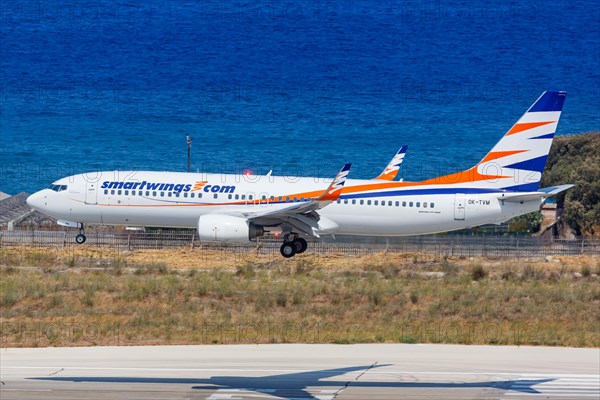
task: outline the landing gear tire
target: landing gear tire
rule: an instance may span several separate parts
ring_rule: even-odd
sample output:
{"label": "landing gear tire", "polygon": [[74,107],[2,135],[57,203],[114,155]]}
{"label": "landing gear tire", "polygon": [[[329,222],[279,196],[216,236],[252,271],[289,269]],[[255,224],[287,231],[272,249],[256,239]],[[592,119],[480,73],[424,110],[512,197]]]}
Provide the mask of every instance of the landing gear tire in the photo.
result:
{"label": "landing gear tire", "polygon": [[75,239],[76,243],[81,244],[85,243],[86,239],[86,237],[83,233],[79,233],[81,234],[76,235]]}
{"label": "landing gear tire", "polygon": [[284,242],[280,248],[280,251],[283,257],[287,258],[291,258],[292,257],[297,253],[295,244],[292,242]]}
{"label": "landing gear tire", "polygon": [[305,239],[301,238],[298,238],[292,241],[293,245],[294,243],[295,249],[297,254],[300,254],[306,251],[308,246],[307,242]]}

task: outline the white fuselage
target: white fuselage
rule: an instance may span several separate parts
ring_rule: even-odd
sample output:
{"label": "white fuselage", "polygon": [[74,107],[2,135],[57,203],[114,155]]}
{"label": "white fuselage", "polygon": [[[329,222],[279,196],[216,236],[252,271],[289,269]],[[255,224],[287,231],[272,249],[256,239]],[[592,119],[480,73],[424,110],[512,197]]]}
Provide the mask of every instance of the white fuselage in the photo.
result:
{"label": "white fuselage", "polygon": [[[54,189],[44,189],[31,196],[27,201],[31,206],[58,219],[88,224],[196,228],[201,216],[207,214],[230,214],[282,208],[291,204],[319,196],[331,180],[320,178],[165,172],[137,171],[113,171],[70,176],[56,181]],[[443,232],[503,221],[539,209],[541,201],[515,202],[502,202],[498,197],[502,189],[463,187],[459,184],[430,184],[348,179],[338,200],[319,210],[324,228],[321,233],[357,235],[390,236],[414,235]]]}

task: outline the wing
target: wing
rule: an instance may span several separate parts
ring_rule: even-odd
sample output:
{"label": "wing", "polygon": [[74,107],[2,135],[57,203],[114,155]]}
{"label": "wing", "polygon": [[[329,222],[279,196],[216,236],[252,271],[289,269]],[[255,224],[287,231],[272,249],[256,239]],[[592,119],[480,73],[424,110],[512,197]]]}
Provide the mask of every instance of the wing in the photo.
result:
{"label": "wing", "polygon": [[524,193],[503,193],[497,197],[499,200],[509,202],[525,202],[546,199],[544,198],[552,197],[558,194],[575,186],[571,184],[565,184],[565,185],[543,188],[536,192]]}
{"label": "wing", "polygon": [[396,177],[399,171],[400,167],[402,163],[407,150],[408,145],[403,145],[399,150],[383,171],[380,175],[372,179],[377,180],[382,180],[393,181]]}
{"label": "wing", "polygon": [[290,205],[286,205],[282,207],[269,210],[247,211],[238,212],[232,215],[244,217],[251,221],[265,225],[288,225],[294,229],[311,236],[319,237],[318,233],[323,227],[318,224],[320,217],[317,211],[337,200],[341,193],[349,172],[351,164],[345,164],[344,166],[324,192],[318,197],[301,202],[297,202]]}

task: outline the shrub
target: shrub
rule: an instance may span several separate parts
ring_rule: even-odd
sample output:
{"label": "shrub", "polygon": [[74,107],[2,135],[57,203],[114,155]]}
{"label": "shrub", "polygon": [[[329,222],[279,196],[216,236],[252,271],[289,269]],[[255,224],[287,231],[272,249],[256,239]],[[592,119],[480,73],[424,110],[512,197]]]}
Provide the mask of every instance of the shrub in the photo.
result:
{"label": "shrub", "polygon": [[487,272],[481,265],[477,265],[471,269],[471,276],[474,281],[477,281],[483,279],[487,276]]}

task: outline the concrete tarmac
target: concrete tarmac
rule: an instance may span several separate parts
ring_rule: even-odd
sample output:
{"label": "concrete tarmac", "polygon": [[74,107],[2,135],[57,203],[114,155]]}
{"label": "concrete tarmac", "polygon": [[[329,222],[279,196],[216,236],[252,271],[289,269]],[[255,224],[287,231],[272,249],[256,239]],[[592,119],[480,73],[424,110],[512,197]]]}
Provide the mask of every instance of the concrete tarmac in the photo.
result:
{"label": "concrete tarmac", "polygon": [[279,345],[150,346],[134,347],[12,348],[0,350],[0,395],[1,399],[208,399],[215,400],[236,399],[503,399],[600,399],[600,349],[485,346],[384,344],[342,345],[284,344]]}

